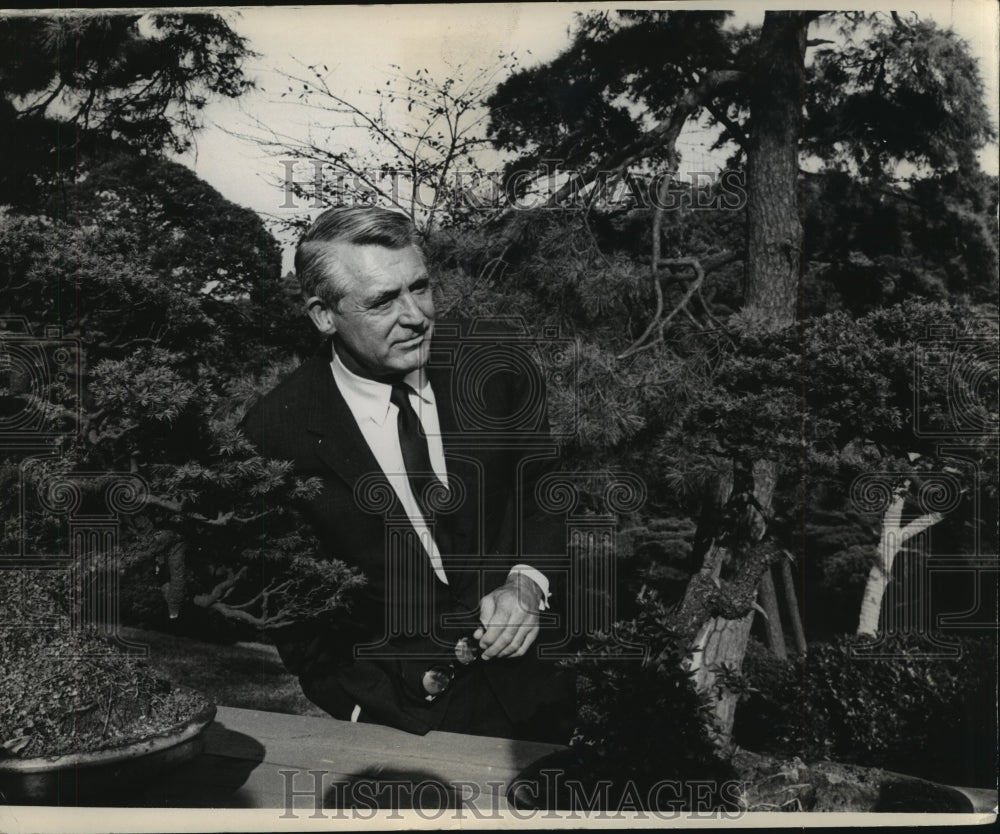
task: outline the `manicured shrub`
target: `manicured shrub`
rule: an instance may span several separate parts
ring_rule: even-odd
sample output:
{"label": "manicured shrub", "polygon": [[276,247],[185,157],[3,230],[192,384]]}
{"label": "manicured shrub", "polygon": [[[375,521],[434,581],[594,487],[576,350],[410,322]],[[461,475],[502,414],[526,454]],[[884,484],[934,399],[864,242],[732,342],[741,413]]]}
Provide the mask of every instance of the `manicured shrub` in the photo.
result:
{"label": "manicured shrub", "polygon": [[[830,760],[881,767],[950,783],[991,785],[995,783],[996,718],[995,699],[996,641],[988,638],[938,636],[935,641],[895,635],[875,644],[870,639],[843,637],[829,643],[812,645],[804,658],[781,663],[757,644],[748,652],[744,669],[750,694],[738,711],[735,732],[737,744],[756,751],[811,760]],[[942,656],[941,644],[958,646],[962,654],[955,659]]]}
{"label": "manicured shrub", "polygon": [[[684,669],[684,663],[690,648],[667,628],[668,611],[656,595],[648,592],[639,599],[639,612],[634,619],[618,623],[615,635],[601,634],[588,640],[587,651],[569,662],[578,674],[578,726],[571,748],[576,760],[565,772],[588,787],[603,783],[612,785],[609,802],[617,808],[630,791],[641,808],[657,804],[657,784],[702,782],[713,786],[714,795],[699,798],[719,808],[727,799],[716,791],[733,774],[728,761],[717,755],[710,709],[694,688],[691,673]],[[628,658],[628,650],[640,647],[646,649],[643,659]],[[669,803],[678,801],[670,792],[662,792],[659,801]]]}

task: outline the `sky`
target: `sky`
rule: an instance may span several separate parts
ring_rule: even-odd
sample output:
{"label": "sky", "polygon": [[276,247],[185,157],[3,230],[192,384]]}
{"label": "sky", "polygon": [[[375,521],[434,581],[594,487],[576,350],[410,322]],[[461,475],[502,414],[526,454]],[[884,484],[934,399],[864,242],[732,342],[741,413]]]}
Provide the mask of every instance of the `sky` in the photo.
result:
{"label": "sky", "polygon": [[[223,11],[236,31],[248,39],[250,48],[260,54],[245,67],[258,87],[237,101],[215,100],[205,109],[206,123],[192,151],[179,158],[229,199],[273,219],[304,210],[283,207],[285,196],[278,185],[284,174],[283,155],[265,149],[234,134],[252,133],[255,120],[297,137],[312,135],[324,139],[323,117],[279,95],[289,85],[281,73],[302,74],[307,64],[326,64],[334,91],[363,104],[393,71],[393,63],[406,75],[423,67],[433,78],[446,79],[456,66],[493,68],[498,54],[516,52],[523,67],[549,60],[567,46],[575,12],[593,8],[594,4],[534,3],[530,4],[467,4],[310,7],[254,7]],[[905,8],[955,29],[979,59],[994,123],[999,122],[997,80],[1000,75],[998,5],[995,0],[911,0]],[[706,151],[712,135],[693,124],[679,143],[686,163],[702,171],[721,166],[723,157]],[[765,5],[741,2],[735,23],[760,23]],[[980,154],[985,171],[998,173],[998,150],[995,144]],[[712,3],[671,3],[670,7],[713,8]],[[811,3],[799,1],[793,8],[807,8]],[[816,6],[828,9],[836,5],[829,1]],[[291,260],[286,246],[285,269]],[[724,2],[714,8],[738,5]]]}
{"label": "sky", "polygon": [[250,142],[232,136],[231,132],[253,132],[256,119],[292,135],[305,136],[319,125],[316,114],[277,97],[289,86],[282,73],[302,75],[307,64],[320,63],[330,67],[331,86],[351,99],[363,102],[372,88],[381,85],[396,65],[406,74],[425,67],[433,77],[444,80],[455,66],[493,66],[499,53],[515,51],[528,64],[553,58],[567,43],[573,12],[557,4],[522,5],[409,5],[370,7],[246,8],[230,22],[260,56],[247,64],[248,74],[254,78],[259,88],[235,101],[216,101],[207,108],[207,126],[198,136],[194,151],[180,158],[228,198],[267,215],[282,215],[285,196],[275,182],[284,177],[283,155],[264,150]]}

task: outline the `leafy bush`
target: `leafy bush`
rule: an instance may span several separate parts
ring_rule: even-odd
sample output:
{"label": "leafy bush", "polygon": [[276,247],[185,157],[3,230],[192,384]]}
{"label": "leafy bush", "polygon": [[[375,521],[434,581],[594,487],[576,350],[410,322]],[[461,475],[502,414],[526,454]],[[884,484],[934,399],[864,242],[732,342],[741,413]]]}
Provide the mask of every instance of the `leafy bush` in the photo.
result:
{"label": "leafy bush", "polygon": [[[655,801],[655,784],[667,780],[679,783],[701,781],[719,786],[733,775],[729,763],[717,754],[710,711],[704,698],[694,690],[692,675],[683,665],[690,648],[667,628],[668,610],[653,592],[641,595],[639,612],[634,619],[619,623],[616,635],[600,634],[588,640],[588,652],[568,661],[578,674],[578,725],[571,746],[576,762],[566,775],[590,786],[604,780],[612,785],[611,804],[616,805],[622,791],[633,791],[640,804]],[[630,645],[645,647],[643,660],[629,659],[624,650]],[[721,805],[722,798],[714,795],[713,802]]]}
{"label": "leafy bush", "polygon": [[897,770],[950,783],[994,785],[996,725],[995,697],[996,641],[986,638],[947,638],[944,642],[960,644],[960,658],[924,657],[935,645],[906,636],[892,636],[878,646],[880,654],[894,654],[889,658],[864,657],[862,653],[874,645],[867,638],[843,637],[831,643],[813,645],[805,658],[784,662],[769,655],[757,643],[747,654],[744,671],[752,692],[738,713],[735,731],[737,743],[755,751],[812,760],[827,759]]}

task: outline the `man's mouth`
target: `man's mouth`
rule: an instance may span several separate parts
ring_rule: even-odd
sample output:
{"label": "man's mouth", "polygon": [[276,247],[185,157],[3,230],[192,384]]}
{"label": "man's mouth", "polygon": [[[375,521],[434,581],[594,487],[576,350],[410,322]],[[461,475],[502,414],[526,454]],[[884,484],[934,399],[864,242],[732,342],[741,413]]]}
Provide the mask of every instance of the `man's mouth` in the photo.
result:
{"label": "man's mouth", "polygon": [[406,349],[411,349],[419,346],[423,342],[426,337],[426,333],[421,333],[409,339],[401,341],[396,343],[396,346]]}

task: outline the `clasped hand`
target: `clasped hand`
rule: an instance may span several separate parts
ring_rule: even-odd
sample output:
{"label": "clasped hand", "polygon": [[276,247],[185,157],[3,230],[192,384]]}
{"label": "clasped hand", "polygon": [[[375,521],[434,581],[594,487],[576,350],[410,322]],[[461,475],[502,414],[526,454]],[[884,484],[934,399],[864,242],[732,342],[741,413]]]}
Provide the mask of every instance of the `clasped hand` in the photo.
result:
{"label": "clasped hand", "polygon": [[524,655],[534,642],[539,632],[539,609],[542,599],[542,591],[534,581],[520,573],[513,573],[505,584],[485,595],[480,602],[480,617],[482,625],[472,634],[483,650],[482,659],[516,657]]}

